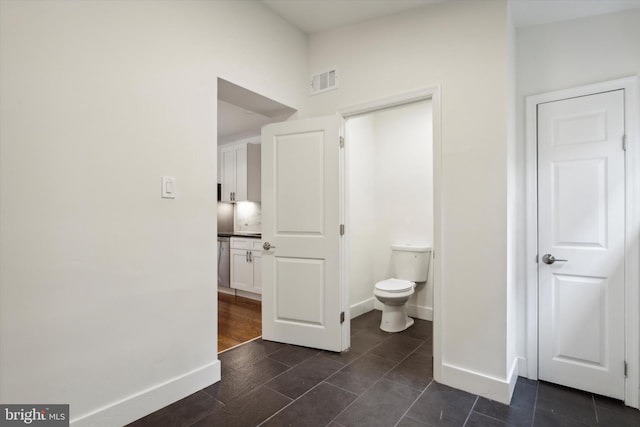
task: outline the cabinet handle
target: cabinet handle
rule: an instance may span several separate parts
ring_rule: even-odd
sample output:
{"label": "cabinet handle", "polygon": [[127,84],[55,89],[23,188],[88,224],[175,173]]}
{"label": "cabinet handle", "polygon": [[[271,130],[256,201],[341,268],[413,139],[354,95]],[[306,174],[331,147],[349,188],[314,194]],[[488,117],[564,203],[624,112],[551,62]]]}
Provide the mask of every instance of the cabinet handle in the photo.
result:
{"label": "cabinet handle", "polygon": [[248,264],[249,260],[249,254],[248,256],[249,252],[247,251],[245,251],[245,260]]}
{"label": "cabinet handle", "polygon": [[249,261],[251,264],[252,260],[252,251],[249,251]]}

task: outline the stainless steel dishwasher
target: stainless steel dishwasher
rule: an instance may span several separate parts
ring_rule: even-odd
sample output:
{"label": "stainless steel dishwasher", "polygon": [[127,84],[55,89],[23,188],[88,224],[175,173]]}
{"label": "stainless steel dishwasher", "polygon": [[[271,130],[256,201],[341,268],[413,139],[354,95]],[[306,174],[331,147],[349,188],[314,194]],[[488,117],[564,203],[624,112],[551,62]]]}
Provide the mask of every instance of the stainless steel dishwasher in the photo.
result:
{"label": "stainless steel dishwasher", "polygon": [[222,237],[218,236],[218,286],[230,288],[230,241],[229,237]]}

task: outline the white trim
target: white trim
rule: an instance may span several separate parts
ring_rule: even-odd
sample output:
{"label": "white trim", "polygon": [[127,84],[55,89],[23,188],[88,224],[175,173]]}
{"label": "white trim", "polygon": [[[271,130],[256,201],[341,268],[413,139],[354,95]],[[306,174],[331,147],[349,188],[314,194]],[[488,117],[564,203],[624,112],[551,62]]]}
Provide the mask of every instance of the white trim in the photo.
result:
{"label": "white trim", "polygon": [[[444,282],[444,274],[442,270],[442,232],[443,228],[442,203],[442,125],[441,120],[442,90],[440,84],[405,93],[395,95],[342,108],[338,110],[343,117],[347,118],[392,107],[430,99],[432,104],[433,148],[433,187],[434,209],[434,238],[432,251],[433,281],[433,376],[436,381],[441,381],[442,360],[441,353],[441,343],[442,317],[439,310],[442,306],[441,299],[441,288]],[[343,266],[347,266],[345,256],[342,257]]]}
{"label": "white trim", "polygon": [[510,404],[513,393],[515,389],[519,374],[519,361],[517,357],[512,364],[508,377],[509,379],[509,394],[508,399],[509,399],[507,404]]}
{"label": "white trim", "polygon": [[[349,298],[350,293],[347,268],[349,260],[348,240],[345,235],[340,235],[339,250],[340,250],[339,259],[340,301],[341,312],[350,320],[352,316]],[[343,225],[347,223],[347,189],[346,172],[347,156],[344,144],[340,144],[339,155],[339,222]],[[345,351],[350,348],[351,326],[350,321],[346,321],[342,324],[341,331],[341,350]],[[339,130],[339,138],[345,138],[345,120],[343,116],[338,113],[340,123]]]}
{"label": "white trim", "polygon": [[235,289],[236,293],[236,296],[238,296],[257,301],[262,301],[262,296],[261,294],[245,291],[239,289]]}
{"label": "white trim", "polygon": [[433,370],[434,379],[439,381],[441,377],[442,355],[441,349],[443,324],[442,309],[442,290],[445,285],[445,275],[442,265],[444,251],[442,235],[442,230],[444,229],[442,177],[442,125],[441,118],[442,92],[439,85],[434,89],[432,98],[433,124],[433,141],[434,193],[434,243],[431,261],[434,268],[433,277]]}
{"label": "white trim", "polygon": [[433,307],[422,306],[413,304],[407,304],[407,315],[411,317],[416,318],[423,320],[432,321],[433,319]]}
{"label": "white trim", "polygon": [[538,288],[537,265],[535,261],[537,250],[537,142],[536,128],[537,104],[607,91],[625,89],[625,123],[627,136],[626,171],[626,228],[625,277],[625,356],[628,366],[628,375],[625,382],[625,404],[636,408],[640,406],[640,270],[638,261],[640,254],[640,243],[637,232],[640,228],[640,149],[638,111],[638,76],[634,76],[620,79],[530,96],[526,97],[526,240],[527,320],[527,374],[530,379],[538,379]]}
{"label": "white trim", "polygon": [[374,308],[375,297],[372,297],[350,306],[350,320],[361,315],[369,312],[373,310]]}
{"label": "white trim", "polygon": [[525,139],[526,185],[526,248],[525,252],[526,260],[526,287],[527,293],[526,297],[527,305],[526,309],[527,329],[526,339],[528,378],[538,380],[538,362],[537,358],[538,350],[538,293],[537,289],[538,273],[536,258],[538,253],[537,244],[537,133],[537,97],[526,97],[526,135]]}
{"label": "white trim", "polygon": [[395,95],[342,108],[338,110],[343,117],[348,118],[373,112],[389,108],[421,101],[433,99],[440,90],[439,85],[433,87]]}
{"label": "white trim", "polygon": [[514,360],[509,373],[509,381],[446,363],[443,363],[441,368],[442,382],[452,387],[476,394],[488,399],[497,401],[509,405],[518,376],[517,362]]}
{"label": "white trim", "polygon": [[627,140],[626,167],[627,176],[626,181],[626,218],[625,285],[626,342],[625,349],[625,357],[628,367],[625,395],[625,404],[640,409],[640,265],[638,261],[640,257],[640,243],[637,232],[640,228],[640,145],[639,118],[640,110],[639,106],[638,77],[624,79],[625,87],[625,120]]}
{"label": "white trim", "polygon": [[219,293],[234,296],[236,295],[235,289],[228,287],[222,286],[218,286],[217,290],[218,292]]}
{"label": "white trim", "polygon": [[103,427],[118,425],[125,425],[168,405],[191,394],[196,390],[200,390],[221,380],[221,365],[219,360],[215,360],[197,369],[152,387],[91,412],[80,416],[70,421],[72,427]]}

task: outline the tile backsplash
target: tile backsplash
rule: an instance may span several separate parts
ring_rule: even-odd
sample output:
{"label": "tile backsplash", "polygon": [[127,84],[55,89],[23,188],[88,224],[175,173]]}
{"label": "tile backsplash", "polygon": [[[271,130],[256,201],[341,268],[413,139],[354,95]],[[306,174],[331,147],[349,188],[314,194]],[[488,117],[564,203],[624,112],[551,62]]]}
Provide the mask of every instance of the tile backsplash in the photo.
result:
{"label": "tile backsplash", "polygon": [[234,232],[261,232],[261,203],[244,201],[235,203],[234,216]]}

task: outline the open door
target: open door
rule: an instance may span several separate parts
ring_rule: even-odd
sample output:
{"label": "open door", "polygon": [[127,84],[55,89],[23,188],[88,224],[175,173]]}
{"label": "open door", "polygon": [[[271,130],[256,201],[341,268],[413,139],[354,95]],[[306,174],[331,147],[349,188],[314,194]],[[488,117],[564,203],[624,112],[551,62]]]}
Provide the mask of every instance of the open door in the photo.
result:
{"label": "open door", "polygon": [[262,131],[262,235],[263,243],[262,266],[262,339],[333,351],[341,351],[349,348],[348,329],[345,325],[344,307],[348,307],[340,272],[341,243],[340,222],[341,197],[340,184],[340,138],[343,126],[343,119],[337,115],[266,125]]}

